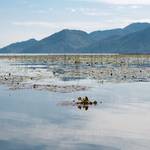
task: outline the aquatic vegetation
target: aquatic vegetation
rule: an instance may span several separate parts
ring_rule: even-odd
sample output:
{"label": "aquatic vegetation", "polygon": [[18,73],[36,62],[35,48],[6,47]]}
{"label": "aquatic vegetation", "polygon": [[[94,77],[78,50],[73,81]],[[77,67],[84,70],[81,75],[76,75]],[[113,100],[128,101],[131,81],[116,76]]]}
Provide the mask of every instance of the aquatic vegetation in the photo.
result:
{"label": "aquatic vegetation", "polygon": [[[81,110],[82,109],[87,111],[90,107],[98,105],[98,102],[95,100],[93,100],[89,99],[86,95],[85,97],[81,98],[83,97],[78,97],[77,100],[69,101],[61,101],[59,104],[62,106],[74,106]],[[99,104],[102,104],[104,102],[100,101]]]}
{"label": "aquatic vegetation", "polygon": [[89,99],[86,95],[84,98],[78,97],[78,101],[75,103],[77,104],[81,105],[79,104],[84,105],[90,105],[95,104],[96,106],[97,102],[98,101],[93,101],[93,102],[89,100]]}
{"label": "aquatic vegetation", "polygon": [[[45,90],[53,92],[72,92],[83,91],[87,90],[93,86],[91,85],[87,85],[85,80],[94,80],[99,84],[103,84],[106,82],[113,82],[117,83],[124,82],[150,82],[150,55],[92,55],[88,55],[83,55],[27,55],[21,56],[17,55],[7,56],[0,56],[0,62],[1,60],[0,69],[0,85],[2,84],[6,85],[11,89],[28,89],[41,90]],[[80,84],[79,83],[80,81],[84,81]]]}
{"label": "aquatic vegetation", "polygon": [[[94,100],[94,101],[89,99],[86,95],[85,97],[81,98],[83,97],[78,97],[77,101],[73,101],[74,105],[78,107],[79,109],[83,109],[82,108],[86,110],[88,110],[89,106],[93,106],[92,105],[96,106],[98,103],[98,102]],[[102,100],[101,103],[102,105]]]}

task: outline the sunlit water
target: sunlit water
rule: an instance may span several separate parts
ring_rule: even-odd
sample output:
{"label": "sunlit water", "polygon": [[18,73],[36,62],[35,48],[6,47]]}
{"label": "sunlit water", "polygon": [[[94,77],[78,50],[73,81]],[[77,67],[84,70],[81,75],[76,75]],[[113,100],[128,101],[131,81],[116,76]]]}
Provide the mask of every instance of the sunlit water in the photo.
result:
{"label": "sunlit water", "polygon": [[[27,90],[9,90],[7,86],[0,86],[0,149],[3,150],[75,150],[150,150],[150,91],[149,93],[150,83],[107,83],[99,85],[96,81],[88,79],[78,79],[78,80],[58,82],[62,84],[70,82],[88,84],[94,85],[90,90],[70,93],[49,92],[45,91]],[[87,111],[78,109],[76,106],[68,105],[60,105],[64,102],[71,102],[79,96],[86,96],[99,102],[97,106],[91,106]],[[102,104],[99,103],[102,100]]]}

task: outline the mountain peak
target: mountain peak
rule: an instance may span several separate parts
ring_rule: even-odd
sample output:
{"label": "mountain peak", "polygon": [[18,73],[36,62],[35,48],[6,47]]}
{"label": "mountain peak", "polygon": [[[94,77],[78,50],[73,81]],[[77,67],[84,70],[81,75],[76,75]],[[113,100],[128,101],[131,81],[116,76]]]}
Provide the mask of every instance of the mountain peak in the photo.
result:
{"label": "mountain peak", "polygon": [[60,32],[65,33],[86,33],[87,35],[87,32],[81,30],[69,29],[64,29],[59,32],[56,33],[62,33]]}
{"label": "mountain peak", "polygon": [[144,22],[136,22],[132,23],[125,27],[126,28],[131,27],[135,26],[133,27],[138,26],[149,26],[150,24],[150,23]]}
{"label": "mountain peak", "polygon": [[1,49],[0,50],[1,53],[82,53],[87,52],[100,53],[104,52],[105,53],[132,53],[138,53],[136,52],[143,53],[150,53],[150,23],[133,23],[129,25],[122,29],[118,28],[119,29],[115,29],[100,31],[96,31],[88,34],[88,33],[80,30],[66,29],[64,29],[45,38],[39,41],[38,41],[34,39],[30,39],[26,41],[15,43]]}
{"label": "mountain peak", "polygon": [[36,39],[32,38],[27,41],[33,41],[31,42],[38,41]]}
{"label": "mountain peak", "polygon": [[125,27],[124,30],[131,32],[135,32],[141,30],[143,30],[150,27],[150,23],[142,22],[144,23],[140,22],[135,22],[137,23],[133,23]]}

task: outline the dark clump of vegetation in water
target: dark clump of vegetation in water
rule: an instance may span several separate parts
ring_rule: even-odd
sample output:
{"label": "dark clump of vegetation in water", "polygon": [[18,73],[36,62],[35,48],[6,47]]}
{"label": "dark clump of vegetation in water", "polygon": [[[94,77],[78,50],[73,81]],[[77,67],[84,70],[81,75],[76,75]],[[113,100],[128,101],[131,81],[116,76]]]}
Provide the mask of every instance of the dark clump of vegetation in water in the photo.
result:
{"label": "dark clump of vegetation in water", "polygon": [[[84,98],[80,97],[78,97],[77,101],[73,101],[77,106],[79,109],[83,109],[88,110],[89,106],[95,105],[95,106],[99,103],[97,101],[93,101],[89,100],[89,99],[86,95]],[[101,104],[103,103],[101,102],[100,102]]]}

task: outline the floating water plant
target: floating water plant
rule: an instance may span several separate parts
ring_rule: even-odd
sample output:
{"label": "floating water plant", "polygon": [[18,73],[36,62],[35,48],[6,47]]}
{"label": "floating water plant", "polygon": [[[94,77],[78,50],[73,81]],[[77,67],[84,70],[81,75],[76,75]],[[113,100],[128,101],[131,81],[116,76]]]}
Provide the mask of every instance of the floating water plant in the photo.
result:
{"label": "floating water plant", "polygon": [[[82,109],[82,108],[86,110],[88,110],[89,106],[93,105],[97,105],[98,103],[99,102],[95,101],[90,100],[86,95],[85,97],[81,98],[83,97],[78,97],[77,101],[73,101],[76,106],[80,109]],[[102,102],[101,101],[101,103],[102,103]]]}

